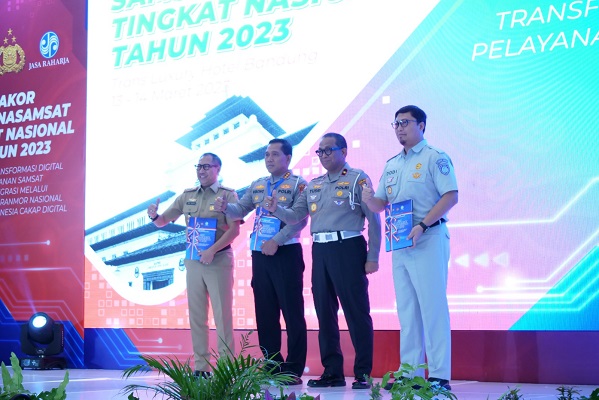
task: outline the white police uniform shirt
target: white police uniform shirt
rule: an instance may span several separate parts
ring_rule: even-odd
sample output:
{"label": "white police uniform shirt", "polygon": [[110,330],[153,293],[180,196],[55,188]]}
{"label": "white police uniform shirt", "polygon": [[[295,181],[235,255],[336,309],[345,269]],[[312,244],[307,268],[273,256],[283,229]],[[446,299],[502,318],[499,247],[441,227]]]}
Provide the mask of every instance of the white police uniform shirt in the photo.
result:
{"label": "white police uniform shirt", "polygon": [[[387,161],[376,192],[375,197],[387,201],[391,204],[409,199],[413,199],[413,216],[414,224],[418,224],[422,220],[445,193],[458,190],[456,178],[452,161],[446,153],[429,145],[426,140],[422,140],[405,154],[404,151]],[[443,218],[447,220],[446,214]]]}

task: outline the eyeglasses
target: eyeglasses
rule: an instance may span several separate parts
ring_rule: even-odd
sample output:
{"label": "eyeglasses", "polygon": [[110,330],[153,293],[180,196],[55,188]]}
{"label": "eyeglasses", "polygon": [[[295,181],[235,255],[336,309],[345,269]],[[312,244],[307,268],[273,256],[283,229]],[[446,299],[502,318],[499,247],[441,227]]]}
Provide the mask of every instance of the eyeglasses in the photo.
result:
{"label": "eyeglasses", "polygon": [[218,165],[206,164],[198,164],[196,165],[195,166],[196,170],[202,170],[200,169],[207,170],[208,170],[213,167],[218,167]]}
{"label": "eyeglasses", "polygon": [[323,155],[324,154],[328,156],[332,154],[332,152],[337,150],[341,150],[341,147],[334,147],[330,148],[328,147],[324,149],[319,149],[314,152],[319,156],[317,157],[322,157]]}
{"label": "eyeglasses", "polygon": [[409,123],[410,122],[417,122],[417,120],[409,119],[403,119],[401,120],[392,122],[391,125],[394,129],[397,129],[401,124],[401,127],[406,127]]}

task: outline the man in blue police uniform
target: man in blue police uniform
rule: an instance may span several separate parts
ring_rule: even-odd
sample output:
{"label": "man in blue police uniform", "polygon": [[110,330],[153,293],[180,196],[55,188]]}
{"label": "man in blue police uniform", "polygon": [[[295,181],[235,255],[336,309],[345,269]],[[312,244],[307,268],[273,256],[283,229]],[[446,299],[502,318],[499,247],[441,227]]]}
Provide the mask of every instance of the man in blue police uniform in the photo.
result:
{"label": "man in blue police uniform", "polygon": [[199,260],[185,258],[187,291],[190,324],[194,356],[196,375],[205,377],[210,374],[210,358],[208,313],[209,299],[212,308],[219,341],[217,345],[220,356],[229,356],[234,353],[233,323],[232,309],[233,303],[233,279],[234,257],[231,244],[238,235],[240,222],[226,216],[215,209],[214,202],[217,197],[225,197],[230,203],[237,202],[237,193],[231,189],[221,186],[218,182],[218,177],[222,164],[221,159],[213,153],[204,153],[195,167],[200,186],[186,189],[162,214],[158,214],[159,199],[148,207],[148,216],[156,226],[162,227],[183,215],[189,227],[190,217],[199,217],[206,221],[211,220],[216,222],[216,231],[214,242],[207,248],[201,251]]}
{"label": "man in blue police uniform", "polygon": [[[292,146],[286,139],[274,139],[269,142],[265,155],[265,164],[270,175],[254,181],[246,191],[238,203],[229,205],[223,196],[215,201],[216,210],[225,212],[228,217],[239,220],[256,208],[256,213],[252,235],[252,281],[259,343],[264,355],[280,363],[282,372],[288,372],[294,375],[296,379],[290,385],[299,385],[303,383],[301,379],[305,366],[307,351],[307,329],[304,314],[303,285],[303,274],[305,267],[300,239],[301,230],[307,225],[307,218],[295,224],[283,224],[260,206],[266,196],[275,196],[283,207],[291,207],[308,183],[302,177],[294,175],[288,170],[292,155]],[[287,332],[287,356],[285,360],[281,353],[281,331],[280,318],[282,312]],[[265,235],[267,229],[270,233]]]}
{"label": "man in blue police uniform", "polygon": [[[442,151],[429,145],[423,136],[426,128],[426,114],[418,107],[410,105],[399,109],[392,124],[399,142],[404,148],[398,155],[387,161],[376,193],[370,188],[363,190],[363,200],[373,212],[383,211],[386,205],[411,199],[413,203],[413,220],[415,224],[408,235],[413,241],[412,247],[393,251],[392,258],[394,283],[398,315],[401,327],[400,336],[400,362],[415,365],[423,363],[426,355],[430,380],[449,390],[451,375],[451,333],[447,294],[448,263],[450,250],[448,230],[446,224],[448,211],[458,202],[458,189],[453,165],[449,156]],[[423,376],[424,370],[416,373]],[[385,388],[391,389],[392,383]]]}
{"label": "man in blue police uniform", "polygon": [[[379,215],[371,211],[362,201],[362,188],[370,185],[370,178],[362,171],[351,167],[346,163],[347,145],[345,138],[338,133],[328,133],[323,136],[316,153],[327,173],[311,181],[291,209],[277,206],[277,197],[271,196],[266,198],[264,206],[278,218],[288,223],[296,223],[311,215],[312,251],[312,289],[315,307],[319,323],[319,347],[324,372],[320,378],[309,380],[308,387],[345,386],[338,320],[339,301],[342,306],[355,352],[353,389],[366,389],[370,388],[367,378],[371,374],[373,358],[373,328],[370,310],[367,274],[377,272],[381,238],[381,228]],[[368,219],[368,244],[362,235],[365,219]]]}

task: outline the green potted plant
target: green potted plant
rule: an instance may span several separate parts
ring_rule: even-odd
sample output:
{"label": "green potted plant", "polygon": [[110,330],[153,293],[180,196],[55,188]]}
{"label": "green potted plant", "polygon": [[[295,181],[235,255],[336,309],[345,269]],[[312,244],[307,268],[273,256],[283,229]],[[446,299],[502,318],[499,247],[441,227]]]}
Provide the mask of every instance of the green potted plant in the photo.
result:
{"label": "green potted plant", "polygon": [[63,381],[57,388],[54,388],[49,391],[43,391],[37,394],[26,390],[23,385],[23,376],[19,361],[15,354],[11,353],[10,359],[13,372],[12,378],[5,364],[2,362],[0,366],[2,374],[2,381],[3,385],[0,391],[0,400],[24,400],[28,399],[33,400],[62,400],[66,399],[66,387],[69,381],[69,375],[67,370]]}
{"label": "green potted plant", "polygon": [[435,382],[430,382],[419,376],[407,378],[419,369],[428,369],[427,364],[422,364],[415,366],[406,363],[402,363],[399,371],[386,373],[383,378],[381,384],[372,384],[372,379],[370,379],[371,387],[370,395],[372,400],[378,400],[383,398],[380,392],[381,387],[385,387],[392,377],[396,378],[390,390],[392,400],[412,400],[416,399],[429,400],[447,398],[445,399],[457,400],[457,396],[450,391],[440,386]]}
{"label": "green potted plant", "polygon": [[211,364],[212,374],[205,377],[197,377],[189,364],[189,360],[181,363],[178,359],[162,358],[156,358],[148,356],[139,356],[145,363],[128,368],[122,373],[125,379],[137,374],[152,371],[158,371],[159,375],[169,379],[153,385],[135,384],[128,385],[121,391],[128,395],[128,400],[140,400],[136,395],[140,391],[148,391],[169,399],[180,400],[216,400],[229,399],[250,400],[264,397],[263,388],[271,386],[280,386],[293,382],[294,378],[291,374],[272,372],[278,371],[279,363],[269,358],[255,358],[247,353],[250,348],[255,347],[249,343],[250,332],[242,337],[240,353],[236,356],[231,353],[221,358],[213,349],[212,354],[217,361]]}

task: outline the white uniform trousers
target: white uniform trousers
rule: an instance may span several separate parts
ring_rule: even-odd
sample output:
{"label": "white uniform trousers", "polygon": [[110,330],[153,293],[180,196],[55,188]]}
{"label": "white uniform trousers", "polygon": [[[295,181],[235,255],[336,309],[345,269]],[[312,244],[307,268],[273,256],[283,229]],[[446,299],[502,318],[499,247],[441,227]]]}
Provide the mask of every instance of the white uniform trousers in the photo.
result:
{"label": "white uniform trousers", "polygon": [[[394,251],[392,255],[393,275],[400,329],[400,362],[415,365],[425,363],[425,353],[430,377],[451,380],[451,333],[447,294],[448,265],[450,251],[449,234],[445,223],[430,229],[419,238],[416,247]],[[415,374],[423,376],[425,371],[420,370]]]}

